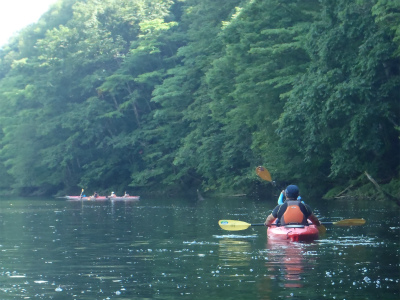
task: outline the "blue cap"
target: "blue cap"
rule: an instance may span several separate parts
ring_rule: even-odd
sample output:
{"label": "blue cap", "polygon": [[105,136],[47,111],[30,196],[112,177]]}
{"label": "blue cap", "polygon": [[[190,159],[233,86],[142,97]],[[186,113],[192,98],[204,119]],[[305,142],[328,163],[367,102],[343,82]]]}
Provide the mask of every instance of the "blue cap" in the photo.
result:
{"label": "blue cap", "polygon": [[295,185],[291,185],[287,186],[287,187],[285,191],[286,196],[289,198],[293,199],[297,199],[297,198],[299,195],[299,188]]}

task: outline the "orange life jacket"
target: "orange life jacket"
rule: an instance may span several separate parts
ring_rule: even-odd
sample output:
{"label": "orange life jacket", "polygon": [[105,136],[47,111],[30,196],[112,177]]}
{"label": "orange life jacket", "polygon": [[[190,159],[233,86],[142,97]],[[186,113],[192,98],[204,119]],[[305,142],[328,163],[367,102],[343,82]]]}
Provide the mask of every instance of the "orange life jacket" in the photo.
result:
{"label": "orange life jacket", "polygon": [[286,201],[287,205],[287,208],[282,217],[280,221],[281,226],[282,225],[297,224],[307,224],[307,220],[305,216],[301,210],[299,204],[302,202],[295,200],[288,200],[290,201]]}

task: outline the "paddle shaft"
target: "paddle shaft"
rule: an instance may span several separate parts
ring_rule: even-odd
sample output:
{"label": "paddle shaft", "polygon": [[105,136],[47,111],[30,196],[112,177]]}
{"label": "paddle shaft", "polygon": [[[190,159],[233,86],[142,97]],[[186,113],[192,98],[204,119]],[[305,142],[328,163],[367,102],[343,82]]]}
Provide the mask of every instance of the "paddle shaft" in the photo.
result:
{"label": "paddle shaft", "polygon": [[[220,220],[218,223],[221,228],[225,230],[234,231],[246,230],[247,229],[252,226],[265,226],[265,224],[263,223],[257,223],[251,224],[246,222],[234,220]],[[345,226],[358,226],[363,225],[367,222],[363,219],[346,219],[348,220],[343,220],[335,222],[321,222],[321,226],[318,226],[318,230],[320,234],[324,234],[326,231],[326,229],[324,225]],[[277,226],[277,224],[270,224],[273,226]]]}
{"label": "paddle shaft", "polygon": [[[321,225],[338,225],[337,222],[320,222]],[[265,226],[265,224],[263,223],[257,223],[253,224],[250,224],[250,226]],[[358,224],[350,224],[352,225],[347,225],[349,226],[353,226]],[[271,224],[272,226],[276,226],[278,224]],[[308,223],[308,225],[312,225],[312,223]],[[283,224],[282,226],[284,226]]]}
{"label": "paddle shaft", "polygon": [[[336,222],[321,222],[320,221],[321,225],[335,225],[334,223]],[[267,226],[263,223],[256,223],[254,224],[250,224],[250,226]],[[276,224],[270,224],[270,226],[279,226]],[[312,225],[312,223],[307,224],[310,225]],[[286,225],[281,225],[284,226]],[[306,226],[308,225],[303,225]]]}
{"label": "paddle shaft", "polygon": [[335,225],[335,222],[319,222],[323,225]]}

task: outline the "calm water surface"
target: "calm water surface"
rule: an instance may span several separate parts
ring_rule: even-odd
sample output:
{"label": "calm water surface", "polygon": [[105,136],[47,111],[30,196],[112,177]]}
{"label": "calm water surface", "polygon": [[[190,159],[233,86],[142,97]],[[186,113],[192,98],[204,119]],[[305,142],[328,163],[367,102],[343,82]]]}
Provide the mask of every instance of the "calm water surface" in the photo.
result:
{"label": "calm water surface", "polygon": [[367,224],[360,227],[329,227],[327,234],[312,244],[288,243],[272,243],[267,240],[265,227],[254,227],[240,232],[224,231],[217,225],[218,219],[232,219],[256,223],[262,222],[276,203],[276,199],[264,202],[249,198],[209,198],[199,202],[190,198],[184,199],[143,199],[137,202],[75,202],[56,199],[14,199],[2,198],[0,204],[0,299],[225,299],[398,299],[400,287],[399,235],[400,231],[399,208],[389,202],[369,202],[339,200],[328,202],[308,202],[324,221],[335,221],[345,218],[366,218]]}

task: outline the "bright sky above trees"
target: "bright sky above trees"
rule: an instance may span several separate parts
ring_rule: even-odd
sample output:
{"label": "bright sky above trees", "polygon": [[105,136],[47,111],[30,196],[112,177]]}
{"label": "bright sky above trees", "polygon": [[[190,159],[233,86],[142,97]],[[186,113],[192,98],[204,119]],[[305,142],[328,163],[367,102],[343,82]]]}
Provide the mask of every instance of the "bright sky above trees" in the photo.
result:
{"label": "bright sky above trees", "polygon": [[43,13],[44,14],[52,4],[58,1],[56,0],[13,0],[11,1],[0,1],[0,47],[7,43],[10,37],[16,32],[22,29],[28,25],[37,21]]}

